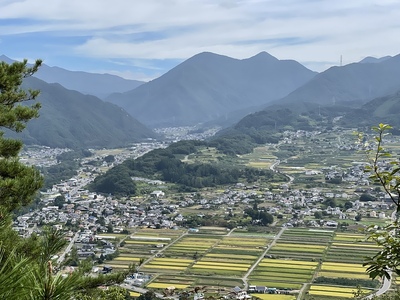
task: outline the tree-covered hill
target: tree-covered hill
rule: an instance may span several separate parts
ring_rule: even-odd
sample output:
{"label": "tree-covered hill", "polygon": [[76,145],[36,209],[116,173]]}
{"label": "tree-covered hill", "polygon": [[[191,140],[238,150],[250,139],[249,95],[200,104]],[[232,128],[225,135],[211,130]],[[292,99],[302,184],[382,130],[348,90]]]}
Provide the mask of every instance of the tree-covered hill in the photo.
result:
{"label": "tree-covered hill", "polygon": [[209,142],[195,141],[183,141],[172,144],[167,149],[157,149],[150,152],[135,160],[131,159],[127,160],[123,163],[111,169],[103,175],[97,177],[92,184],[89,185],[89,189],[97,192],[124,195],[135,195],[136,191],[135,183],[130,178],[136,176],[156,179],[177,184],[183,189],[188,189],[216,186],[220,185],[237,183],[241,180],[251,181],[255,178],[261,177],[268,181],[273,181],[275,180],[284,181],[286,178],[269,170],[262,170],[240,166],[235,166],[221,162],[212,163],[204,163],[200,162],[188,163],[183,161],[183,158],[188,155],[197,153],[202,148],[210,147]]}

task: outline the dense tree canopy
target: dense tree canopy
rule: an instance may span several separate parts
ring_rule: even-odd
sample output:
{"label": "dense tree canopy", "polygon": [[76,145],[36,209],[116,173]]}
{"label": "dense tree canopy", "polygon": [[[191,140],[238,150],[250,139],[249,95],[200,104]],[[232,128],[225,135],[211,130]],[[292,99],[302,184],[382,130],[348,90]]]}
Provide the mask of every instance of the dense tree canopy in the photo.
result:
{"label": "dense tree canopy", "polygon": [[[27,67],[27,60],[21,62],[16,62],[12,64],[8,64],[4,62],[0,62],[0,128],[8,129],[17,132],[21,132],[25,127],[27,122],[33,118],[38,117],[38,112],[40,108],[40,104],[32,101],[38,96],[39,92],[31,90],[27,91],[21,89],[21,85],[24,78],[33,74],[41,66],[41,61],[37,60],[35,64],[31,67]],[[29,203],[36,192],[42,185],[42,178],[38,170],[32,167],[25,166],[19,162],[18,155],[23,145],[21,141],[4,137],[4,130],[0,132],[0,205],[10,211],[21,206]]]}
{"label": "dense tree canopy", "polygon": [[132,176],[151,178],[178,184],[183,187],[197,188],[210,187],[220,185],[237,183],[240,179],[244,179],[249,182],[253,182],[261,177],[267,181],[282,180],[286,180],[285,176],[274,173],[270,170],[265,170],[247,167],[234,166],[227,164],[217,162],[213,163],[201,162],[185,163],[181,158],[185,155],[196,154],[199,147],[206,147],[210,145],[206,142],[202,141],[181,141],[170,145],[168,148],[154,150],[134,160],[129,159],[111,169],[105,174],[97,177],[89,187],[90,189],[98,192],[125,195],[134,195],[136,191],[135,185],[131,179]]}

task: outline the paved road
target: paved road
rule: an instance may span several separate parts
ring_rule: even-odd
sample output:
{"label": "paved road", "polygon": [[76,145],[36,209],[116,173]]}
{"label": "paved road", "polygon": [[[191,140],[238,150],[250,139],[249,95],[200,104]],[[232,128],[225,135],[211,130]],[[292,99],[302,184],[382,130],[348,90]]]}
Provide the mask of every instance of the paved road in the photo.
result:
{"label": "paved road", "polygon": [[391,271],[390,274],[390,279],[388,279],[385,277],[382,285],[380,289],[376,292],[364,298],[365,299],[373,299],[373,297],[382,295],[382,294],[386,293],[389,289],[391,285],[391,278],[392,280]]}
{"label": "paved road", "polygon": [[291,176],[287,174],[279,172],[280,171],[276,170],[276,167],[280,164],[280,160],[276,160],[270,167],[270,171],[271,170],[277,173],[280,173],[289,178],[289,180],[288,184],[290,184],[294,181],[294,177]]}
{"label": "paved road", "polygon": [[276,234],[273,240],[269,245],[267,248],[258,259],[252,266],[248,271],[242,278],[244,285],[244,290],[247,290],[248,288],[248,284],[247,279],[254,269],[260,262],[264,257],[271,247],[275,245],[276,242],[280,237],[283,233],[285,231],[286,227],[282,227],[282,228],[277,235]]}
{"label": "paved road", "polygon": [[59,265],[64,261],[66,254],[70,252],[73,246],[79,235],[79,232],[77,232],[71,240],[69,244],[62,254],[61,254],[57,260],[57,264]]}

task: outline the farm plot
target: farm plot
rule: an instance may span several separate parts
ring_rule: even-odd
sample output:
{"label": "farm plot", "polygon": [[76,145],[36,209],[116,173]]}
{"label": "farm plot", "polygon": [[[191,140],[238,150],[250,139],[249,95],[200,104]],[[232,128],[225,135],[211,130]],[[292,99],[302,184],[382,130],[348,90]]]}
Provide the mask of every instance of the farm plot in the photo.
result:
{"label": "farm plot", "polygon": [[329,262],[323,262],[321,266],[320,271],[318,274],[318,277],[337,278],[361,279],[367,280],[369,278],[366,272],[367,267],[363,267],[362,264],[341,263]]}
{"label": "farm plot", "polygon": [[336,233],[332,243],[327,253],[326,261],[331,262],[342,262],[357,263],[362,264],[365,258],[366,257],[370,257],[377,253],[379,249],[377,245],[372,242],[364,241],[365,236],[361,234],[356,234]]}
{"label": "farm plot", "polygon": [[203,261],[199,261],[191,267],[190,271],[195,274],[210,274],[228,275],[233,277],[235,276],[239,276],[245,273],[251,266],[251,264],[247,263],[238,262],[234,263],[230,262],[225,262]]}
{"label": "farm plot", "polygon": [[[197,286],[206,286],[207,293],[216,293],[225,291],[230,290],[236,286],[242,286],[243,282],[241,279],[238,279],[226,277],[218,277],[202,276],[194,275],[196,276],[188,275],[183,276],[177,275],[166,274],[159,274],[151,283],[160,286],[161,284],[169,286],[178,286],[185,285],[188,287],[193,288]],[[151,287],[150,285],[147,287]]]}
{"label": "farm plot", "polygon": [[289,295],[271,294],[251,294],[252,297],[257,298],[263,300],[295,300],[296,298],[297,297],[293,295]]}
{"label": "farm plot", "polygon": [[151,287],[156,288],[161,288],[161,286],[167,286],[165,287],[175,286],[173,287],[182,286],[188,287],[190,286],[194,286],[195,282],[194,279],[196,278],[192,278],[185,276],[180,276],[168,274],[161,274],[157,277],[146,286],[149,288]]}
{"label": "farm plot", "polygon": [[141,271],[148,272],[166,272],[170,273],[183,272],[186,270],[189,265],[193,263],[193,260],[189,259],[173,258],[155,258],[141,267]]}
{"label": "farm plot", "polygon": [[252,285],[273,287],[276,288],[283,288],[300,289],[301,284],[309,282],[311,280],[316,268],[318,264],[317,262],[295,260],[273,259],[263,259],[251,274],[249,278],[251,286]]}
{"label": "farm plot", "polygon": [[333,236],[334,232],[330,230],[316,230],[301,228],[297,229],[286,229],[278,241],[267,253],[271,255],[282,258],[286,258],[308,260],[321,259],[324,255],[327,247]]}
{"label": "farm plot", "polygon": [[107,264],[115,268],[120,269],[127,269],[130,264],[138,264],[141,260],[145,260],[171,242],[182,233],[178,231],[168,230],[161,230],[158,232],[154,230],[146,229],[144,230],[142,229],[137,232],[131,235],[124,240],[123,245],[119,249],[120,255],[111,261],[107,262]]}
{"label": "farm plot", "polygon": [[203,226],[200,227],[199,228],[199,232],[197,233],[204,234],[222,235],[226,235],[230,230],[228,228],[224,227]]}
{"label": "farm plot", "polygon": [[268,239],[260,237],[244,237],[238,236],[232,237],[228,236],[230,237],[225,237],[216,245],[210,250],[209,254],[222,254],[226,257],[233,255],[248,255],[247,259],[254,260],[253,256],[254,257],[258,257],[270,241]]}
{"label": "farm plot", "polygon": [[213,274],[226,275],[230,274],[234,276],[242,275],[247,271],[260,255],[267,244],[268,240],[264,238],[234,237],[225,237],[191,267],[191,272],[197,274]]}
{"label": "farm plot", "polygon": [[188,235],[184,237],[176,243],[168,248],[164,253],[164,257],[179,257],[186,258],[201,257],[213,247],[222,237],[201,235],[197,236]]}
{"label": "farm plot", "polygon": [[161,289],[163,290],[167,288],[172,286],[176,289],[184,289],[188,287],[190,285],[180,284],[176,284],[172,285],[168,283],[165,283],[153,282],[149,284],[148,283],[147,288],[157,289]]}
{"label": "farm plot", "polygon": [[[314,296],[325,296],[345,298],[354,298],[354,293],[358,289],[354,288],[350,288],[333,286],[321,285],[312,285],[309,290],[309,295]],[[367,294],[371,291],[364,289],[360,291]]]}
{"label": "farm plot", "polygon": [[297,241],[305,243],[313,244],[314,243],[319,244],[323,244],[327,243],[331,241],[334,234],[334,230],[321,230],[317,229],[297,228],[291,228],[293,229],[288,229],[281,235],[280,241]]}

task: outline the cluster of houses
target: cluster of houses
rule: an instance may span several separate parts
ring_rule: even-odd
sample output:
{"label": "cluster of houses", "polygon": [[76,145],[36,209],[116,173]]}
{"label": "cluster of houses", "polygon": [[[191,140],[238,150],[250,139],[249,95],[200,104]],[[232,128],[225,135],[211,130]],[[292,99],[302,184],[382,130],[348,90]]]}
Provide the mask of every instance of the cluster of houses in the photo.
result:
{"label": "cluster of houses", "polygon": [[[366,186],[364,190],[355,189],[352,194],[338,191],[328,192],[317,188],[300,190],[283,188],[278,191],[261,191],[257,185],[248,186],[240,183],[221,192],[217,192],[205,195],[189,194],[179,199],[170,199],[160,187],[161,182],[154,182],[155,187],[146,200],[142,202],[127,199],[120,201],[111,195],[106,196],[86,191],[83,187],[94,179],[92,172],[82,169],[78,176],[56,185],[52,189],[42,195],[44,206],[39,210],[32,211],[17,218],[15,228],[23,235],[29,234],[36,225],[56,225],[61,228],[66,225],[73,225],[83,230],[89,230],[92,234],[108,232],[120,232],[125,228],[131,228],[142,226],[157,228],[174,228],[186,218],[182,212],[185,207],[196,207],[204,213],[208,210],[213,211],[222,209],[226,215],[243,213],[243,207],[251,206],[255,199],[270,203],[266,209],[270,213],[275,216],[284,215],[296,215],[295,220],[288,220],[288,224],[305,225],[302,219],[312,216],[318,211],[324,212],[325,224],[320,221],[309,222],[308,225],[315,226],[335,226],[339,220],[354,219],[359,213],[363,216],[384,219],[392,216],[392,207],[385,194]],[[352,203],[350,208],[324,206],[320,205],[328,199],[339,199],[348,201]],[[374,193],[377,201],[360,202],[359,198],[362,192]],[[58,196],[63,196],[66,202],[61,205],[54,205],[54,201]]]}
{"label": "cluster of houses", "polygon": [[45,146],[36,146],[32,147],[22,150],[20,157],[20,161],[28,165],[34,165],[40,167],[48,167],[57,164],[57,157],[61,154],[66,152],[71,151],[71,149],[65,148],[52,148]]}

